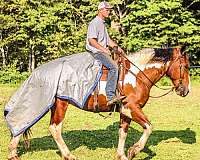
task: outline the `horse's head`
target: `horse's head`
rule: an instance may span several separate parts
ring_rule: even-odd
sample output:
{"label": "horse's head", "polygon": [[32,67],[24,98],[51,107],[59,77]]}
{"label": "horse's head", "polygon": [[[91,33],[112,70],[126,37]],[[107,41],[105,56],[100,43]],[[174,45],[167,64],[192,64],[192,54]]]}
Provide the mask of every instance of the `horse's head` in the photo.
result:
{"label": "horse's head", "polygon": [[176,93],[181,96],[184,97],[189,93],[190,88],[190,84],[189,69],[188,71],[189,65],[189,58],[187,54],[186,54],[182,48],[174,48],[171,57],[169,66],[167,71],[167,75],[172,81],[174,85]]}

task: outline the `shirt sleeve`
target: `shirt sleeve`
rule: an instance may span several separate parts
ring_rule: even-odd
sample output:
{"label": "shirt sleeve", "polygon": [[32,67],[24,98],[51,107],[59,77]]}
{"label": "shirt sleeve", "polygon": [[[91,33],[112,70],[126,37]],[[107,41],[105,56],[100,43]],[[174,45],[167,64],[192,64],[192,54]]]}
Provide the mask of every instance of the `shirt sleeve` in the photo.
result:
{"label": "shirt sleeve", "polygon": [[90,23],[88,27],[87,36],[89,38],[97,38],[98,34],[97,27],[95,23],[93,22],[94,23]]}

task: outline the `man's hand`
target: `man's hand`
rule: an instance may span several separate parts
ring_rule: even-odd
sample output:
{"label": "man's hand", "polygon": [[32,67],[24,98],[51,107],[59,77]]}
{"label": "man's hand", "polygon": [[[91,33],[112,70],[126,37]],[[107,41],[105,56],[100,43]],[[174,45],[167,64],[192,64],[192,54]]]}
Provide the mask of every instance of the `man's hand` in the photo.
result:
{"label": "man's hand", "polygon": [[115,46],[113,48],[113,52],[117,54],[124,54],[124,53],[123,49],[119,48],[121,47]]}
{"label": "man's hand", "polygon": [[122,54],[126,53],[123,51],[124,50],[120,48],[113,40],[109,38],[109,46],[113,48],[116,46],[118,48],[118,52],[120,52]]}

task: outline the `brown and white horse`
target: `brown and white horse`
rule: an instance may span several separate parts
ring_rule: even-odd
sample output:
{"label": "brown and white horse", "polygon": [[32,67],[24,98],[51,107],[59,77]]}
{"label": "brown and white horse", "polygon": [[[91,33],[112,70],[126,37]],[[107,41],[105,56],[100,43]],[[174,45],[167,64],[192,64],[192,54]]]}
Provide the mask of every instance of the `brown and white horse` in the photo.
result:
{"label": "brown and white horse", "polygon": [[[127,98],[123,101],[123,106],[116,111],[120,111],[120,119],[119,138],[117,152],[117,159],[122,160],[126,160],[131,159],[143,149],[152,131],[152,125],[143,112],[142,108],[146,103],[149,98],[149,95],[151,87],[164,76],[168,76],[171,80],[174,86],[177,95],[184,97],[189,93],[190,87],[189,71],[188,70],[189,64],[189,60],[188,56],[182,49],[178,47],[179,48],[155,49],[149,49],[151,48],[144,49],[136,53],[130,55],[128,58],[131,61],[126,61],[128,65],[126,65],[126,72],[124,72],[124,77],[122,82],[121,80],[122,91]],[[50,123],[49,130],[57,144],[58,147],[62,155],[63,159],[68,160],[76,160],[75,156],[71,154],[69,150],[62,137],[61,132],[62,124],[64,120],[65,114],[67,110],[69,102],[65,100],[57,98],[54,106],[51,110],[51,118]],[[137,123],[144,128],[143,134],[139,140],[134,145],[129,148],[128,152],[128,156],[125,155],[124,148],[129,126],[132,120]],[[9,144],[9,151],[8,160],[18,160],[19,158],[17,154],[17,148],[20,138],[22,134],[12,138]],[[106,97],[104,92],[101,92],[101,88],[98,98],[98,104],[99,102],[98,110],[101,112],[110,112],[113,108],[106,105]],[[94,107],[93,103],[95,103],[94,96],[95,95],[91,95],[88,100],[84,110],[95,112],[96,108]],[[102,81],[100,86],[104,88],[104,82]]]}

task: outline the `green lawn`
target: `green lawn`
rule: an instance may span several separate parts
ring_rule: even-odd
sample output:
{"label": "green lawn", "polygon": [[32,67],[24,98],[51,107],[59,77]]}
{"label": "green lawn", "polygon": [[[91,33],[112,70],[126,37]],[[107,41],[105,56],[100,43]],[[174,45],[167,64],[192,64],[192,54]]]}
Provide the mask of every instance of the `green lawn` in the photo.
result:
{"label": "green lawn", "polygon": [[[150,160],[148,159],[157,160],[200,160],[200,84],[196,84],[192,88],[192,92],[187,97],[183,98],[178,96],[174,93],[158,99],[150,99],[146,105],[144,111],[151,121],[153,125],[153,132],[145,148],[135,159],[138,160]],[[112,117],[105,119],[97,114],[82,111],[72,106],[71,105],[66,115],[65,122],[63,128],[63,136],[65,141],[68,145],[73,154],[79,158],[79,160],[114,160],[118,137],[118,126],[119,114],[115,113]],[[31,147],[27,152],[23,146],[23,140],[19,148],[19,154],[22,160],[60,160],[60,154],[52,138],[48,132],[48,127],[50,114],[48,113],[45,117],[32,127],[33,136],[31,138]],[[6,126],[3,115],[3,109],[5,104],[18,86],[0,85],[0,145],[0,159],[5,160],[7,156],[7,146],[10,138],[10,134]],[[137,124],[133,123],[131,125],[126,143],[126,149],[138,140],[142,133],[142,129]],[[151,95],[159,95],[164,92],[154,88],[151,93]]]}

